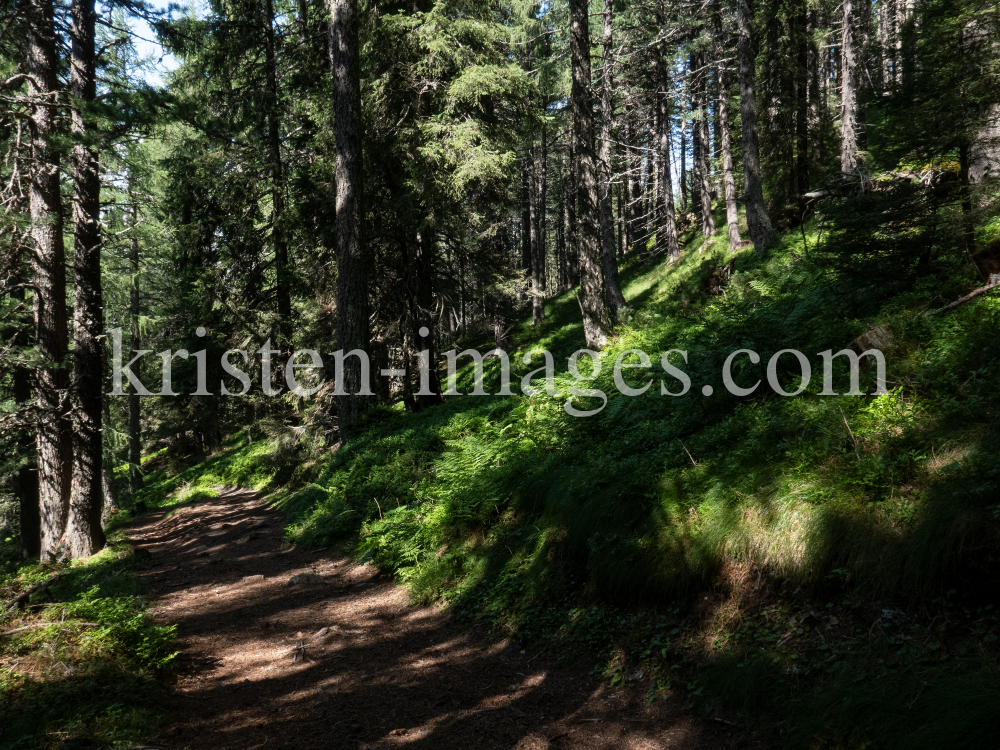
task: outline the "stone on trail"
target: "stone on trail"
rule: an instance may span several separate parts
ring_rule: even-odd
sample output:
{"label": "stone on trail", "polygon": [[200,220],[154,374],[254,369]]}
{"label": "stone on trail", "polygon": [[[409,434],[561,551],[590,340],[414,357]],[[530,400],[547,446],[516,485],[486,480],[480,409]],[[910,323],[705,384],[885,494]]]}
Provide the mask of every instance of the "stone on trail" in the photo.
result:
{"label": "stone on trail", "polygon": [[320,584],[324,583],[324,579],[320,576],[314,573],[310,573],[301,573],[291,577],[288,582],[290,584]]}
{"label": "stone on trail", "polygon": [[264,580],[264,576],[261,574],[246,576],[242,577],[242,582],[247,583],[260,582]]}

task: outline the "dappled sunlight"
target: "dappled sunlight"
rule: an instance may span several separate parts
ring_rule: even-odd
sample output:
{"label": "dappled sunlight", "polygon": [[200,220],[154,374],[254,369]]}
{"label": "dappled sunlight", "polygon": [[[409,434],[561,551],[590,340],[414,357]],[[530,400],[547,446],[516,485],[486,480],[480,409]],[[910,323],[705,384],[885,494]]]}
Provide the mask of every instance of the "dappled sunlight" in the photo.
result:
{"label": "dappled sunlight", "polygon": [[[196,748],[231,748],[308,746],[389,748],[394,747],[457,748],[480,747],[485,735],[502,747],[558,747],[561,740],[574,747],[674,747],[702,747],[702,734],[672,701],[645,708],[637,696],[607,690],[577,665],[559,666],[506,640],[490,641],[457,625],[441,606],[414,607],[405,590],[378,576],[375,567],[321,551],[303,551],[287,546],[275,513],[250,492],[228,491],[172,514],[161,511],[138,523],[132,534],[138,547],[151,554],[138,574],[156,595],[151,615],[177,624],[181,656],[163,744]],[[650,726],[632,724],[640,715]]]}

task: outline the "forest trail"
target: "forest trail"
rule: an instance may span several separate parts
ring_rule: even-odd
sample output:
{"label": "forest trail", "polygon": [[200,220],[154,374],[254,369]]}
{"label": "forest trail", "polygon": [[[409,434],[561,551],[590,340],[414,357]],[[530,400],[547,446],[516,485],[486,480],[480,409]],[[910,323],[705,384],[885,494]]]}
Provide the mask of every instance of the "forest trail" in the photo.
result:
{"label": "forest trail", "polygon": [[[375,569],[320,551],[298,550],[284,542],[280,515],[249,490],[225,489],[218,498],[145,515],[130,527],[134,544],[152,555],[138,574],[154,597],[151,614],[160,623],[177,623],[180,661],[159,742],[172,748],[249,750],[253,748],[452,748],[473,749],[642,748],[648,750],[723,748],[735,745],[741,733],[730,726],[699,722],[689,716],[679,700],[659,701],[647,709],[642,691],[607,688],[589,676],[589,665],[560,666],[505,642],[492,642],[473,628],[455,623],[437,606],[410,606],[404,588],[377,576]],[[290,579],[303,573],[306,580],[292,584]]]}

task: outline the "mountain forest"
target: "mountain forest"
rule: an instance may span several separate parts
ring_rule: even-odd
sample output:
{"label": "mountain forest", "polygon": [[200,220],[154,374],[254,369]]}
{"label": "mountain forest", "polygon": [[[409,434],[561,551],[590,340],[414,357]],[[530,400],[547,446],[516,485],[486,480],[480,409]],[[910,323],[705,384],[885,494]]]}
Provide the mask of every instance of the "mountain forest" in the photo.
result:
{"label": "mountain forest", "polygon": [[0,0],[0,748],[641,748],[976,749],[1000,746],[1000,3],[989,0],[339,0]]}

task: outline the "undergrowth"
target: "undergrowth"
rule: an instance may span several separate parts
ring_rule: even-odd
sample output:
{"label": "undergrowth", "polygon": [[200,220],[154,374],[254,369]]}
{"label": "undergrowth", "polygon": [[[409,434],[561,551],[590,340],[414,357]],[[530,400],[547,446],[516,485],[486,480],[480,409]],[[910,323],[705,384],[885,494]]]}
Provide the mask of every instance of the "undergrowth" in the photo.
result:
{"label": "undergrowth", "polygon": [[174,626],[155,625],[146,613],[147,603],[132,569],[142,564],[112,526],[109,546],[93,558],[68,564],[5,563],[0,578],[0,591],[4,600],[61,572],[63,577],[32,597],[27,608],[0,618],[0,744],[5,748],[49,748],[126,746],[139,745],[156,734],[166,693],[159,678],[174,659]]}

